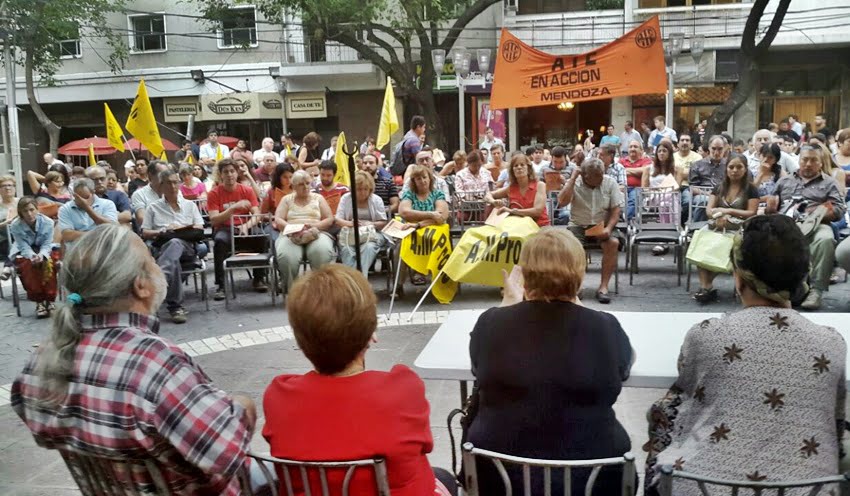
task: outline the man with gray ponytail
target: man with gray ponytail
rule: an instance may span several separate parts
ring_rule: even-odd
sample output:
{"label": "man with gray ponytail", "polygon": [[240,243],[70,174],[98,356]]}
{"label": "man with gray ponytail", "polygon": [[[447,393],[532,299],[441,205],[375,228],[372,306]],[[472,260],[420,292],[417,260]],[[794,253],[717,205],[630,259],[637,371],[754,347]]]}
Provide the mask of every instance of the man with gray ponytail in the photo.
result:
{"label": "man with gray ponytail", "polygon": [[[154,313],[166,296],[166,280],[142,240],[131,231],[110,222],[82,235],[65,255],[61,278],[68,300],[55,309],[50,336],[38,348],[12,386],[11,403],[40,446],[51,449],[72,450],[93,456],[125,461],[131,465],[147,458],[157,464],[173,494],[239,494],[239,483],[234,475],[246,464],[245,457],[257,417],[252,399],[229,395],[214,386],[209,378],[180,347],[158,336],[159,325]],[[122,467],[122,471],[131,471],[139,494],[156,486],[138,475],[148,473],[143,464],[138,467]]]}
{"label": "man with gray ponytail", "polygon": [[84,177],[74,181],[73,192],[74,200],[66,203],[59,209],[58,218],[58,224],[66,249],[70,248],[79,237],[99,225],[107,223],[115,223],[119,220],[116,205],[112,201],[99,197],[95,191],[95,186],[92,180]]}

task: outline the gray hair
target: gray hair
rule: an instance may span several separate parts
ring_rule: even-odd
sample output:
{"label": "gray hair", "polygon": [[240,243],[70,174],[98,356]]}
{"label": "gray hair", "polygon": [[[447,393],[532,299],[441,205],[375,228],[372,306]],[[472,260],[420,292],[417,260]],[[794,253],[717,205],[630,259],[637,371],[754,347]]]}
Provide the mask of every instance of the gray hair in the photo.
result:
{"label": "gray hair", "polygon": [[103,171],[105,175],[106,173],[106,169],[100,165],[99,166],[100,162],[98,162],[98,164],[91,166],[86,169],[85,174],[87,178],[91,178],[91,175],[96,172],[101,171]]}
{"label": "gray hair", "polygon": [[186,163],[181,163],[179,168],[178,173],[181,178],[185,175],[193,175],[194,173],[194,166],[190,164]]}
{"label": "gray hair", "polygon": [[305,183],[309,185],[312,181],[312,177],[306,171],[302,170],[297,170],[293,175],[290,181],[290,185],[294,186],[297,184]]}
{"label": "gray hair", "polygon": [[85,188],[91,192],[95,192],[95,186],[93,181],[87,177],[82,177],[84,178],[79,178],[74,181],[73,192],[76,193],[80,190]]}
{"label": "gray hair", "polygon": [[615,161],[619,151],[618,146],[610,143],[606,143],[599,146],[598,148],[600,151],[604,151],[607,155],[611,156]]}
{"label": "gray hair", "polygon": [[605,166],[601,159],[595,158],[589,158],[584,160],[581,165],[582,175],[592,172],[596,172],[600,174],[604,174],[605,170]]}
{"label": "gray hair", "polygon": [[723,136],[718,134],[719,135],[712,135],[708,141],[709,147],[715,140],[720,140],[724,146],[728,143],[726,141]]}
{"label": "gray hair", "polygon": [[157,174],[159,183],[161,184],[165,182],[172,176],[178,174],[173,169],[169,167],[162,171],[161,171]]}
{"label": "gray hair", "polygon": [[82,236],[66,254],[61,268],[60,281],[67,294],[77,294],[83,299],[81,304],[59,304],[53,313],[51,333],[41,347],[36,365],[38,373],[45,382],[49,395],[46,401],[56,402],[67,393],[67,378],[73,369],[76,349],[81,337],[81,321],[83,308],[109,308],[127,297],[137,277],[145,277],[147,252],[139,249],[127,249],[135,235],[131,230],[112,223],[100,225]]}

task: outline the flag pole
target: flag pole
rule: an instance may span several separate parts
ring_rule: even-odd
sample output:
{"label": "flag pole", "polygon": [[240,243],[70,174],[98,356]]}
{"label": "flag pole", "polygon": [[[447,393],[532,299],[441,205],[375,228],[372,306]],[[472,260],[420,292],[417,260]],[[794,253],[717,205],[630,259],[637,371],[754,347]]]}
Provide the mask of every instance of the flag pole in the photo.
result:
{"label": "flag pole", "polygon": [[411,322],[413,316],[418,309],[430,293],[437,282],[444,272],[442,268],[432,279],[432,281],[428,288],[412,311],[411,311],[409,316],[406,322]]}
{"label": "flag pole", "polygon": [[[396,268],[396,272],[395,281],[391,297],[391,301],[387,318],[389,319],[391,314],[394,307],[394,302],[396,298],[398,284],[401,271],[401,266],[402,262],[401,258],[400,253],[401,246],[399,244],[399,258],[395,268]],[[392,257],[392,248],[390,248],[390,257]]]}
{"label": "flag pole", "polygon": [[358,149],[358,144],[355,140],[353,151],[349,151],[350,148],[347,142],[343,148],[343,152],[348,158],[348,166],[353,223],[355,242],[356,269],[362,273],[362,266],[360,248],[359,218],[357,206],[357,197],[355,175],[355,164],[354,157]]}
{"label": "flag pole", "polygon": [[135,155],[134,155],[131,147],[127,146],[128,145],[128,141],[125,134],[122,131],[122,138],[123,138],[126,149],[130,152],[133,162],[137,161],[136,160]]}

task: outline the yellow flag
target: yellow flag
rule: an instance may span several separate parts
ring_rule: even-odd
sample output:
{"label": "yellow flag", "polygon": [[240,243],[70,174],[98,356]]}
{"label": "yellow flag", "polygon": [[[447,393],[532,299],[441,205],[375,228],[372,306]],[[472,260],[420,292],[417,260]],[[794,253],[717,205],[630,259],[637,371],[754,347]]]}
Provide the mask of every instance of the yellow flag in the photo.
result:
{"label": "yellow flag", "polygon": [[120,125],[117,121],[107,103],[104,102],[105,120],[107,134],[107,138],[111,146],[117,150],[124,152],[125,148],[122,137],[123,135],[123,131]]}
{"label": "yellow flag", "polygon": [[386,144],[390,142],[390,136],[399,129],[399,124],[395,106],[395,98],[390,77],[387,77],[387,82],[380,120],[376,143],[376,148],[380,151]]}
{"label": "yellow flag", "polygon": [[186,160],[188,164],[192,164],[192,166],[195,162],[192,152],[189,152],[186,157]]}
{"label": "yellow flag", "polygon": [[337,172],[334,181],[345,185],[351,187],[351,179],[349,175],[348,164],[349,166],[349,157],[345,154],[346,146],[346,139],[343,131],[339,135],[334,160],[337,166]]}
{"label": "yellow flag", "polygon": [[400,254],[401,259],[414,271],[425,274],[429,273],[433,277],[441,276],[432,289],[432,293],[439,303],[443,304],[450,303],[456,294],[458,283],[453,281],[444,273],[440,274],[441,270],[450,258],[452,253],[452,248],[449,227],[448,223],[438,226],[429,226],[418,229],[413,233],[404,238],[401,243]]}
{"label": "yellow flag", "polygon": [[288,157],[292,155],[292,151],[290,146],[288,144],[285,146],[286,156],[287,157]]}
{"label": "yellow flag", "polygon": [[125,126],[127,130],[131,134],[151,152],[153,156],[160,156],[164,149],[158,129],[154,114],[146,89],[143,78],[139,84],[138,91]]}
{"label": "yellow flag", "polygon": [[89,158],[89,166],[94,166],[97,162],[94,151],[93,143],[90,143],[89,146],[88,154]]}
{"label": "yellow flag", "polygon": [[220,144],[218,144],[216,148],[216,161],[224,160],[222,148]]}
{"label": "yellow flag", "polygon": [[163,150],[159,158],[162,160],[167,162],[168,160],[167,155],[164,149]]}

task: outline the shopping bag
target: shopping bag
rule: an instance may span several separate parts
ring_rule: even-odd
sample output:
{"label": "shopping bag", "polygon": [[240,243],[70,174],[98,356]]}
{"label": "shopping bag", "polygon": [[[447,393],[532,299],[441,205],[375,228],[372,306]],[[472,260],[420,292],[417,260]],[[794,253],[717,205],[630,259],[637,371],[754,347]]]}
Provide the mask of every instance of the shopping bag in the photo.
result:
{"label": "shopping bag", "polygon": [[687,252],[686,259],[690,262],[699,267],[713,272],[722,273],[732,273],[731,252],[734,240],[732,236],[708,229],[700,229],[695,232]]}

